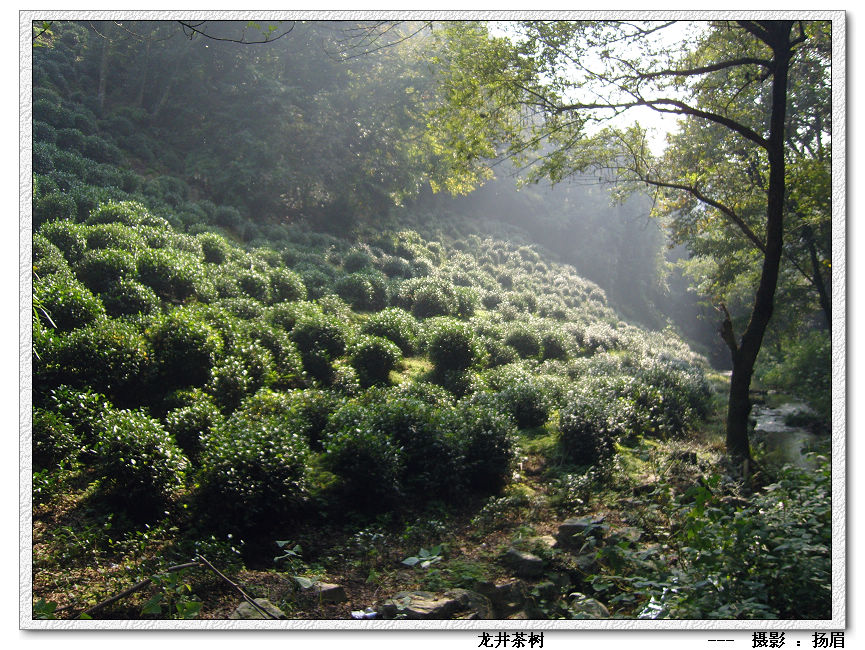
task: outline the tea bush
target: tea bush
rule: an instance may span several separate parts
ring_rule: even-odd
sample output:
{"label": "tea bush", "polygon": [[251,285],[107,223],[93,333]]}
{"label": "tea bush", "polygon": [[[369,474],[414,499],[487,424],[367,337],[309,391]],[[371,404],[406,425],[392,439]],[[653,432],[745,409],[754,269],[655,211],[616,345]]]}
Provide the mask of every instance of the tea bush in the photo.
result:
{"label": "tea bush", "polygon": [[473,403],[464,399],[457,407],[460,419],[457,436],[460,442],[463,459],[462,471],[467,485],[471,490],[487,494],[496,493],[509,482],[515,454],[516,429],[512,421],[493,407]]}
{"label": "tea bush", "polygon": [[392,342],[382,337],[363,335],[353,344],[349,354],[352,366],[357,372],[361,387],[367,387],[378,384],[389,384],[389,374],[403,358],[399,348]]}
{"label": "tea bush", "polygon": [[303,437],[295,431],[291,419],[280,415],[260,414],[242,408],[218,426],[215,431],[204,439],[198,478],[200,490],[197,502],[199,512],[214,527],[233,532],[243,532],[272,528],[285,523],[285,519],[296,515],[307,496],[307,485],[309,449]]}
{"label": "tea bush", "polygon": [[127,279],[136,280],[137,268],[135,257],[129,252],[117,249],[98,249],[87,251],[80,262],[75,265],[75,272],[78,278],[87,288],[96,293],[106,292],[120,280]]}
{"label": "tea bush", "polygon": [[151,380],[154,371],[152,353],[145,338],[134,325],[123,321],[106,318],[73,331],[61,339],[52,359],[46,361],[46,365],[56,364],[57,374],[53,385],[65,384],[82,388],[89,388],[108,395],[115,404],[129,405],[136,404],[141,397],[141,393]]}
{"label": "tea bush", "polygon": [[208,324],[200,314],[184,308],[177,308],[168,314],[155,320],[146,332],[153,348],[158,364],[160,381],[164,383],[167,392],[175,388],[190,386],[200,386],[209,381],[211,370],[223,348],[223,341],[212,325]]}
{"label": "tea bush", "polygon": [[541,351],[541,336],[534,328],[521,324],[510,327],[505,337],[504,342],[515,349],[519,356],[523,358],[539,358]]}
{"label": "tea bush", "polygon": [[200,392],[195,392],[194,397],[189,404],[171,410],[164,416],[165,428],[172,437],[177,445],[193,464],[197,464],[202,448],[204,439],[209,436],[224,419],[220,411],[209,396]]}
{"label": "tea bush", "polygon": [[34,282],[34,300],[43,307],[38,316],[46,327],[56,327],[57,331],[66,332],[89,324],[105,317],[105,309],[100,299],[75,278],[59,274],[53,274]]}
{"label": "tea bush", "polygon": [[93,450],[93,464],[113,498],[123,504],[129,514],[136,517],[149,517],[164,508],[172,492],[183,484],[187,460],[160,423],[141,412],[128,410],[109,410],[96,422],[96,438]]}
{"label": "tea bush", "polygon": [[81,445],[80,439],[76,436],[72,426],[59,413],[36,407],[33,412],[32,425],[32,458],[34,469],[53,468],[65,459],[76,457]]}
{"label": "tea bush", "polygon": [[612,458],[615,451],[614,444],[617,438],[626,433],[611,422],[607,410],[609,403],[588,390],[582,389],[569,393],[559,416],[560,442],[565,455],[575,464],[584,465],[599,465]]}
{"label": "tea bush", "polygon": [[298,274],[288,269],[281,267],[273,270],[270,274],[270,285],[272,301],[276,303],[279,302],[298,301],[305,300],[307,296],[306,288]]}
{"label": "tea bush", "polygon": [[441,375],[448,372],[462,372],[480,364],[484,358],[484,349],[471,327],[459,321],[452,319],[443,319],[435,324],[429,336],[427,347],[429,357],[434,366],[435,372]]}
{"label": "tea bush", "polygon": [[118,317],[140,314],[147,315],[157,313],[161,307],[161,302],[155,292],[149,287],[131,279],[121,278],[100,295],[105,308],[109,316]]}
{"label": "tea bush", "polygon": [[410,355],[416,352],[420,331],[420,326],[416,319],[403,309],[393,307],[371,315],[362,328],[363,333],[384,338],[396,344],[404,355]]}

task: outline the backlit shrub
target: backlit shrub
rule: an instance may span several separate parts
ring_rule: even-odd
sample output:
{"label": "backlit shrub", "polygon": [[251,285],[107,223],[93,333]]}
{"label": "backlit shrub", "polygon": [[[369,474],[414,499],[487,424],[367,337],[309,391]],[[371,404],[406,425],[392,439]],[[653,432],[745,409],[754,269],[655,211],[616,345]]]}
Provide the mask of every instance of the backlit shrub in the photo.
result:
{"label": "backlit shrub", "polygon": [[200,386],[207,382],[210,377],[210,372],[224,344],[215,329],[198,314],[188,309],[179,308],[160,318],[149,328],[147,333],[157,359],[161,380],[165,383],[166,392],[174,388],[188,386]]}
{"label": "backlit shrub", "polygon": [[361,386],[366,387],[376,384],[389,383],[389,374],[402,359],[402,355],[398,347],[390,341],[381,337],[364,335],[359,338],[353,345],[350,351],[350,362],[357,372]]}
{"label": "backlit shrub", "polygon": [[60,331],[67,331],[84,326],[105,316],[105,309],[100,299],[75,278],[61,274],[54,274],[34,281],[34,299],[42,308],[39,315],[45,326],[54,327]]}
{"label": "backlit shrub", "polygon": [[400,308],[388,308],[369,317],[362,327],[364,333],[385,338],[397,345],[403,354],[408,355],[414,354],[417,348],[420,331],[419,323],[412,315]]}
{"label": "backlit shrub", "polygon": [[224,422],[218,425],[213,433],[205,438],[200,461],[198,510],[214,527],[233,532],[272,528],[284,524],[285,518],[296,514],[306,497],[309,449],[304,438],[296,431],[291,418],[276,414],[261,415],[247,410],[239,410]]}

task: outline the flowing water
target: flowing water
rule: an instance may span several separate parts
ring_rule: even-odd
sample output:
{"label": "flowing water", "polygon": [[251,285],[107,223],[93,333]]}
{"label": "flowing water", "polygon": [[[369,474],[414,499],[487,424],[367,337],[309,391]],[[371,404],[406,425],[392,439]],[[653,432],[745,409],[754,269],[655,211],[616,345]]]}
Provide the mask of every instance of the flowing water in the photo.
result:
{"label": "flowing water", "polygon": [[789,463],[804,468],[816,468],[816,460],[802,454],[809,451],[813,444],[823,438],[803,428],[788,426],[785,421],[788,416],[799,413],[808,413],[812,412],[806,404],[790,402],[773,409],[760,403],[755,405],[751,414],[752,419],[756,420],[753,441],[765,445],[767,457],[782,463]]}

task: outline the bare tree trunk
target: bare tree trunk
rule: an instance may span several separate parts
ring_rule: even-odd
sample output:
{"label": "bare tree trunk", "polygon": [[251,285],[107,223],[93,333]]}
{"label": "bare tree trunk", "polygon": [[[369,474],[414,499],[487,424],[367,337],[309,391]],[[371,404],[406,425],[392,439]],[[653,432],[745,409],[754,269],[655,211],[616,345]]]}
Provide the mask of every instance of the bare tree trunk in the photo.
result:
{"label": "bare tree trunk", "polygon": [[728,455],[736,461],[750,461],[748,427],[751,404],[749,397],[750,384],[757,358],[767,326],[772,316],[782,254],[785,181],[784,132],[786,113],[788,73],[791,55],[790,33],[792,21],[765,21],[760,24],[759,35],[772,49],[774,54],[772,92],[772,108],[768,143],[769,183],[767,194],[766,246],[761,276],[750,320],[737,346],[728,315],[721,333],[730,348],[733,363],[726,428],[726,443]]}

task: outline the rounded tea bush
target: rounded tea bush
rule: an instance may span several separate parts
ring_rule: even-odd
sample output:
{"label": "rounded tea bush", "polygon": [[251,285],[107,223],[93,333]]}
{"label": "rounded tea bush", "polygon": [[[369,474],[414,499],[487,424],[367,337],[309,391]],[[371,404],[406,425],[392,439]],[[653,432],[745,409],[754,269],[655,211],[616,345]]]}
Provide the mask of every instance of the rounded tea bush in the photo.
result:
{"label": "rounded tea bush", "polygon": [[169,411],[164,418],[165,428],[192,463],[197,464],[203,445],[202,441],[211,434],[214,430],[224,419],[221,412],[208,396],[198,393],[196,397],[192,403]]}
{"label": "rounded tea bush", "polygon": [[509,418],[491,406],[471,403],[470,399],[459,403],[457,407],[460,417],[458,436],[462,450],[465,476],[468,487],[474,491],[485,493],[496,493],[510,481],[512,465],[516,455],[516,428]]}
{"label": "rounded tea bush", "polygon": [[596,393],[589,391],[574,391],[567,396],[565,405],[560,412],[559,426],[561,447],[568,459],[575,464],[586,465],[600,464],[613,457],[615,450],[615,438],[624,433],[609,422],[607,411],[608,403]]}
{"label": "rounded tea bush", "polygon": [[217,427],[213,433],[205,438],[200,459],[198,511],[215,526],[232,532],[258,530],[284,524],[284,519],[296,514],[306,497],[309,451],[306,441],[295,429],[292,419],[281,415],[262,415],[241,409]]}
{"label": "rounded tea bush", "polygon": [[75,267],[75,272],[79,280],[93,292],[100,293],[107,291],[120,280],[127,279],[135,280],[137,269],[136,261],[134,255],[126,251],[114,249],[87,250],[80,262]]}
{"label": "rounded tea bush", "polygon": [[59,376],[56,383],[89,388],[108,395],[116,405],[131,405],[140,403],[142,391],[151,379],[154,370],[152,353],[145,338],[134,325],[123,321],[106,318],[75,330],[62,339],[55,353]]}
{"label": "rounded tea bush", "polygon": [[187,460],[160,423],[139,411],[127,410],[111,410],[103,414],[96,426],[96,440],[93,449],[93,464],[112,496],[122,504],[130,515],[149,517],[164,508],[172,492],[183,484]]}
{"label": "rounded tea bush", "polygon": [[44,278],[40,278],[34,282],[34,301],[41,306],[39,316],[45,326],[53,327],[62,332],[82,327],[105,316],[105,309],[100,299],[75,278],[61,274],[54,274]]}
{"label": "rounded tea bush", "polygon": [[510,328],[503,342],[515,349],[521,358],[539,358],[541,351],[541,337],[535,329],[522,325],[515,325]]}
{"label": "rounded tea bush", "polygon": [[367,387],[377,384],[389,384],[389,374],[403,358],[399,348],[392,342],[382,337],[363,335],[354,343],[350,352],[350,359],[352,367],[357,371],[359,380],[362,387]]}
{"label": "rounded tea bush", "polygon": [[75,201],[69,194],[59,191],[55,191],[35,199],[33,206],[33,226],[38,227],[44,223],[53,221],[74,220],[77,216],[77,205]]}
{"label": "rounded tea bush", "polygon": [[270,279],[271,298],[274,303],[305,300],[307,296],[306,288],[298,274],[283,267],[271,270]]}
{"label": "rounded tea bush", "polygon": [[362,328],[363,333],[384,338],[396,344],[404,355],[410,355],[416,353],[420,331],[420,326],[417,320],[410,314],[404,310],[396,307],[392,307],[371,315]]}
{"label": "rounded tea bush", "polygon": [[161,307],[161,301],[152,289],[133,279],[122,278],[104,292],[100,296],[108,314],[113,317],[141,314],[145,315],[157,313]]}
{"label": "rounded tea bush", "polygon": [[76,458],[81,442],[75,434],[73,427],[59,414],[45,409],[37,408],[33,410],[32,427],[32,458],[35,469],[54,467],[67,458]]}
{"label": "rounded tea bush", "polygon": [[157,360],[161,381],[165,383],[166,392],[174,388],[186,386],[201,386],[210,379],[211,370],[223,347],[223,341],[214,328],[204,320],[201,315],[188,309],[178,308],[157,320],[147,332]]}
{"label": "rounded tea bush", "polygon": [[437,324],[429,337],[427,346],[429,357],[434,366],[436,373],[441,374],[448,372],[462,372],[480,363],[484,356],[483,347],[471,327],[459,321],[452,319],[444,319]]}

